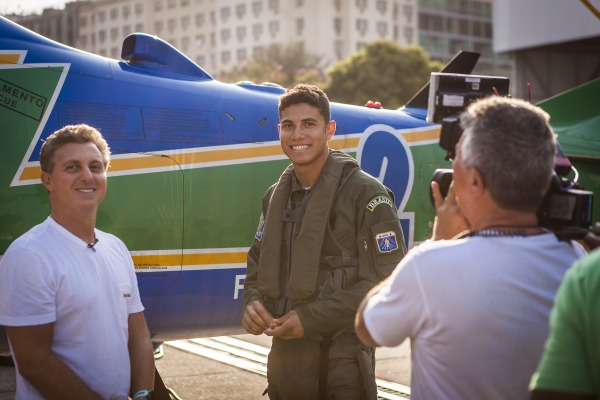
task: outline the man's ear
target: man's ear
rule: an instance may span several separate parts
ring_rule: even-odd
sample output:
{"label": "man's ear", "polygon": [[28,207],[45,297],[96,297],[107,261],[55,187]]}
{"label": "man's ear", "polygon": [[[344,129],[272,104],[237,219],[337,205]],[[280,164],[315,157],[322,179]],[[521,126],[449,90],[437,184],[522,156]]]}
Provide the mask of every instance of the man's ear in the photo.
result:
{"label": "man's ear", "polygon": [[485,183],[482,174],[475,168],[471,168],[469,171],[470,184],[471,183],[470,187],[472,194],[477,195],[481,195],[486,189]]}
{"label": "man's ear", "polygon": [[43,171],[41,174],[41,179],[42,183],[46,188],[48,192],[51,192],[52,190],[52,177],[50,173],[46,172]]}
{"label": "man's ear", "polygon": [[336,124],[334,120],[330,120],[326,127],[327,138],[329,141],[334,134],[336,130]]}

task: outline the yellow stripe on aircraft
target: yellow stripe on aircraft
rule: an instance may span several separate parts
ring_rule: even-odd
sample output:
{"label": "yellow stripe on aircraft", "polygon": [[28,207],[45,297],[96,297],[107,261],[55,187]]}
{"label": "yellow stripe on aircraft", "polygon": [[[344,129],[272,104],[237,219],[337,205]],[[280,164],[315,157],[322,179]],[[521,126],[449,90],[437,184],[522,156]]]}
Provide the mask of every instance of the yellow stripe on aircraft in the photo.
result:
{"label": "yellow stripe on aircraft", "polygon": [[[278,156],[284,156],[279,143],[240,148],[204,148],[198,151],[182,152],[173,152],[155,153],[164,156],[132,155],[122,158],[116,155],[111,161],[109,172],[113,173],[118,172],[136,171],[140,172],[149,169],[173,167],[172,160],[176,161],[180,166],[199,165],[207,163],[247,160],[251,159]],[[439,139],[440,130],[438,126],[429,129],[405,132],[401,133],[407,142],[414,143]],[[334,149],[356,149],[360,140],[360,135],[353,135],[330,139],[329,146]],[[40,166],[35,164],[24,168],[19,180],[24,181],[39,179],[41,172]]]}

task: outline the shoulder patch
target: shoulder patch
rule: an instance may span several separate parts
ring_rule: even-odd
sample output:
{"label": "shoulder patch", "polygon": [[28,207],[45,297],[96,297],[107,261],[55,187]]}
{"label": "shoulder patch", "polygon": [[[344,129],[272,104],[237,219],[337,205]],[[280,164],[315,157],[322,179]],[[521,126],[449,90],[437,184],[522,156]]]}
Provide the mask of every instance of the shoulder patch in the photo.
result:
{"label": "shoulder patch", "polygon": [[259,222],[255,236],[255,238],[259,241],[261,241],[263,235],[265,224],[264,214],[262,212],[259,221]]}
{"label": "shoulder patch", "polygon": [[387,231],[389,232],[380,233],[375,235],[375,238],[378,245],[378,249],[380,253],[389,253],[394,251],[398,249],[398,243],[396,233],[393,231]]}
{"label": "shoulder patch", "polygon": [[373,212],[376,207],[381,204],[386,204],[391,207],[393,207],[392,201],[391,200],[388,196],[382,195],[378,195],[368,202],[365,208],[371,212]]}

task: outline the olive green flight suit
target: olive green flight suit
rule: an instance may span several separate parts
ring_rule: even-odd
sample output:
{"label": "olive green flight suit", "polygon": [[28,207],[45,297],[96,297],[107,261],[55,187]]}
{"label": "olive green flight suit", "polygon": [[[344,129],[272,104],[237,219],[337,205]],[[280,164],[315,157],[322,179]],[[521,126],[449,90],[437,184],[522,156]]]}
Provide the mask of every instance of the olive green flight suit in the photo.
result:
{"label": "olive green flight suit", "polygon": [[[406,252],[403,236],[391,193],[377,180],[353,164],[347,166],[337,187],[321,249],[316,282],[311,294],[303,298],[290,298],[288,285],[292,267],[302,269],[302,265],[291,265],[298,236],[303,224],[317,222],[307,220],[306,208],[313,198],[314,188],[323,183],[321,179],[309,190],[302,188],[294,175],[287,207],[282,212],[283,230],[280,271],[279,297],[267,297],[259,287],[259,274],[265,274],[266,267],[259,267],[260,255],[266,216],[275,185],[268,190],[263,199],[263,212],[257,233],[248,254],[247,272],[243,297],[245,307],[258,298],[276,318],[294,309],[299,315],[305,333],[302,339],[286,340],[274,337],[268,361],[268,393],[271,400],[310,399],[376,399],[374,349],[363,345],[354,334],[353,323],[358,306],[369,289],[392,272]],[[330,151],[330,157],[350,157],[338,151]],[[329,160],[324,169],[328,168]]]}

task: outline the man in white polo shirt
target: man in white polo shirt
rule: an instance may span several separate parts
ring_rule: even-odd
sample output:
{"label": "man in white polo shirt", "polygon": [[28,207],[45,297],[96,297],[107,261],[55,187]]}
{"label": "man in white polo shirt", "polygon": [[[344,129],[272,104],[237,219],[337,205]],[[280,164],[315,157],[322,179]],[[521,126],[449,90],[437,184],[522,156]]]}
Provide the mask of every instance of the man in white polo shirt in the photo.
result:
{"label": "man in white polo shirt", "polygon": [[0,260],[0,324],[5,326],[17,370],[17,399],[126,399],[130,396],[137,399],[148,399],[154,384],[154,365],[152,345],[144,317],[132,261],[125,244],[116,237],[95,228],[97,210],[106,192],[110,150],[102,135],[94,128],[82,124],[67,126],[50,135],[42,146],[40,157],[42,183],[48,192],[51,210],[49,217],[14,241]]}

